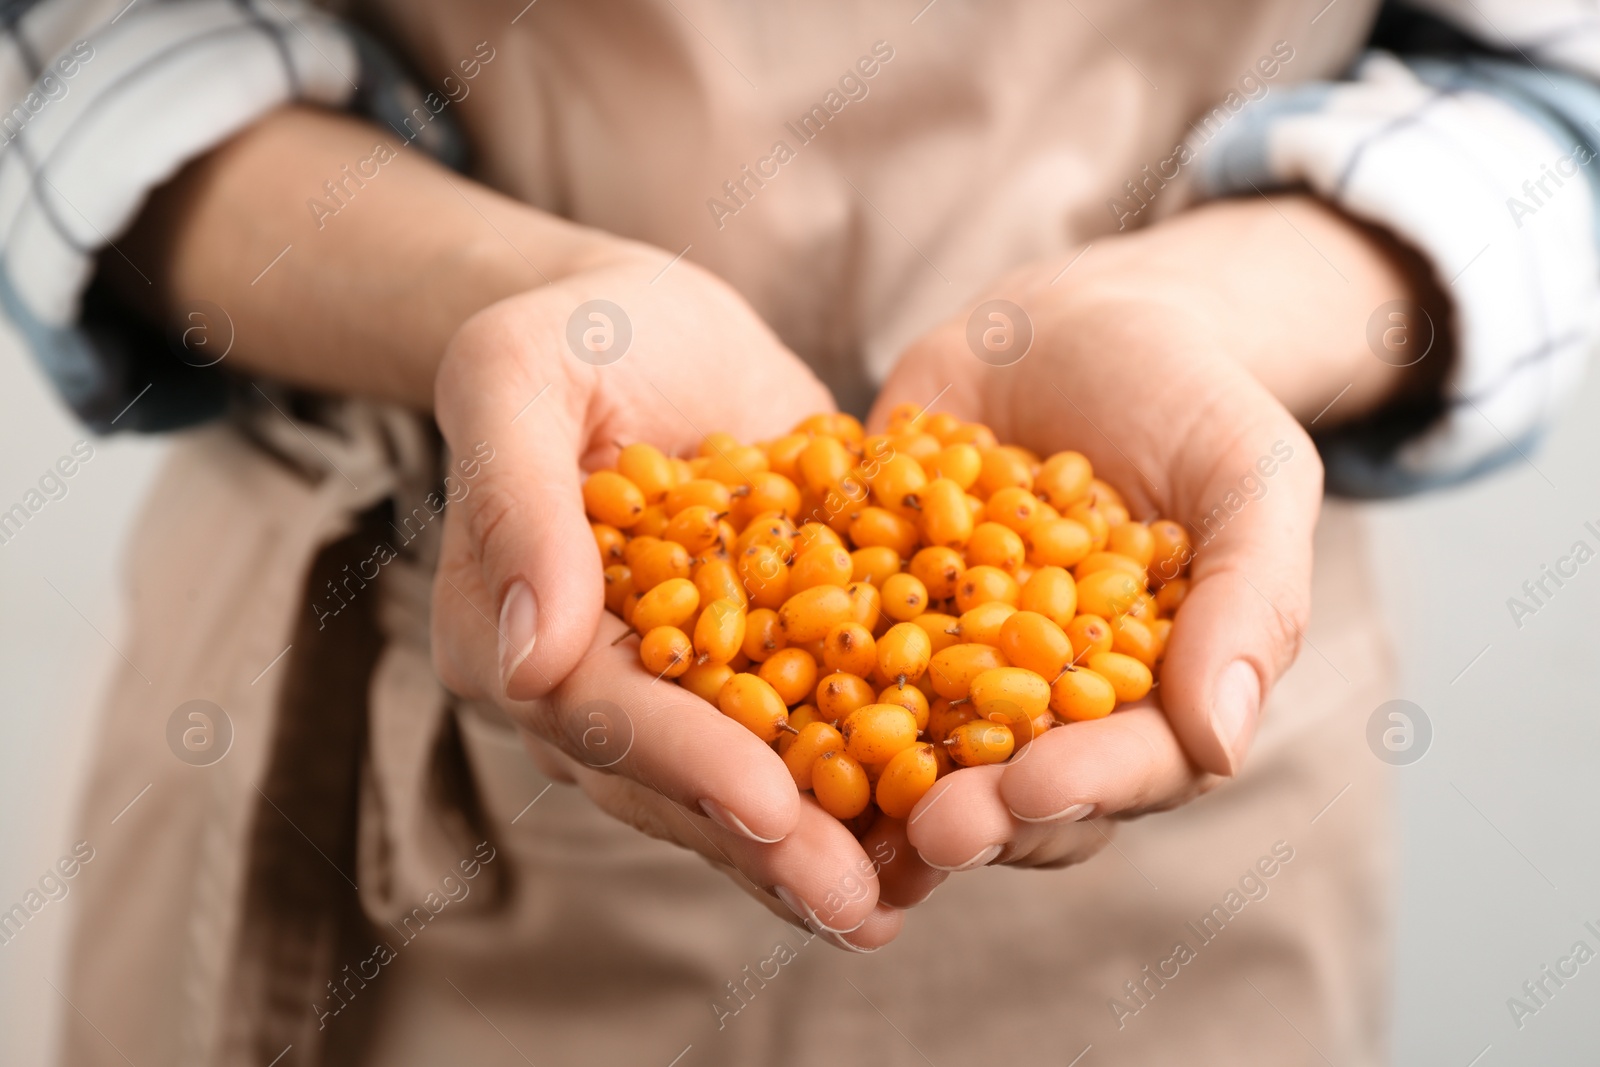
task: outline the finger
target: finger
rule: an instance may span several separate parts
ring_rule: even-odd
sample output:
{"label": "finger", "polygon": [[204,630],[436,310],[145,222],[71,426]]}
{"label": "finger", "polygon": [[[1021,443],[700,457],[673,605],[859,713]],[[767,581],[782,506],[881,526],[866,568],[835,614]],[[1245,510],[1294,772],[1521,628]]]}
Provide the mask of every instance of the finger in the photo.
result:
{"label": "finger", "polygon": [[787,921],[797,921],[818,933],[852,933],[862,928],[878,905],[879,885],[872,862],[846,827],[809,800],[803,807],[795,830],[782,841],[767,845],[755,842],[710,820],[690,812],[636,782],[583,767],[574,768],[580,787],[605,811],[650,835],[696,852],[731,872],[733,877]]}
{"label": "finger", "polygon": [[911,908],[923,902],[948,875],[927,865],[908,841],[905,821],[880,816],[860,843],[879,870],[880,902],[898,909]]}
{"label": "finger", "polygon": [[1000,789],[1006,811],[1025,823],[1064,823],[1113,815],[1133,815],[1172,807],[1196,796],[1212,781],[1191,765],[1166,718],[1151,702],[1141,702],[1101,719],[1072,723],[1049,731],[1023,749],[1026,757],[1002,766]]}
{"label": "finger", "polygon": [[781,758],[755,735],[695,695],[644,670],[639,663],[637,642],[610,643],[628,630],[622,621],[606,614],[586,654],[549,698],[516,708],[518,723],[591,769],[635,780],[693,811],[701,812],[732,830],[760,843],[779,840],[795,830],[801,809],[799,792]]}
{"label": "finger", "polygon": [[973,869],[993,861],[1022,826],[1000,799],[999,784],[1005,768],[999,765],[964,768],[942,778],[916,806],[906,822],[907,838],[925,863],[940,871],[953,872]]}
{"label": "finger", "polygon": [[436,385],[436,413],[442,431],[455,456],[478,458],[481,467],[466,496],[453,506],[461,511],[472,552],[480,563],[495,634],[496,659],[489,665],[481,653],[456,656],[484,690],[523,700],[543,695],[562,679],[587,649],[603,607],[601,567],[583,505],[578,457],[584,397],[564,378],[535,372],[533,352],[563,343],[553,326],[539,335],[544,317],[532,312],[513,329],[509,316],[483,316],[468,322],[453,340]]}
{"label": "finger", "polygon": [[[1206,770],[1223,775],[1236,775],[1255,735],[1265,694],[1295,659],[1309,615],[1313,535],[1322,496],[1321,465],[1309,440],[1293,423],[1281,423],[1244,435],[1208,480],[1209,494],[1190,516],[1191,537],[1198,534],[1189,591],[1176,616],[1161,671],[1161,698],[1175,732],[1194,761]],[[1264,487],[1259,496],[1245,497],[1237,491],[1240,483]],[[1261,473],[1272,468],[1276,475],[1268,482]]]}

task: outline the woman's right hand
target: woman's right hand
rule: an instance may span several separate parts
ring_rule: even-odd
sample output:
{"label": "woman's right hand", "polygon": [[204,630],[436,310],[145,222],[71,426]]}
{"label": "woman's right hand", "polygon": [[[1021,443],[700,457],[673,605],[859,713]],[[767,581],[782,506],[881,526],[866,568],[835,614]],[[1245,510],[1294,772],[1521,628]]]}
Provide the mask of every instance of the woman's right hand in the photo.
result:
{"label": "woman's right hand", "polygon": [[875,948],[898,932],[899,913],[878,901],[906,905],[926,895],[935,878],[908,847],[870,838],[863,844],[798,791],[779,757],[753,734],[698,697],[640,667],[636,641],[612,644],[627,628],[604,611],[602,566],[581,496],[583,474],[614,462],[619,445],[646,440],[669,454],[692,454],[707,434],[721,429],[746,442],[767,437],[834,405],[826,389],[728,286],[693,265],[659,253],[631,252],[481,310],[458,330],[446,351],[435,388],[435,416],[455,457],[484,457],[463,498],[447,508],[442,557],[433,592],[434,663],[444,684],[462,697],[494,701],[520,726],[543,767],[579,784],[610,813],[655,836],[674,841],[733,871],[780,915],[769,889],[836,931],[862,926],[850,939]]}

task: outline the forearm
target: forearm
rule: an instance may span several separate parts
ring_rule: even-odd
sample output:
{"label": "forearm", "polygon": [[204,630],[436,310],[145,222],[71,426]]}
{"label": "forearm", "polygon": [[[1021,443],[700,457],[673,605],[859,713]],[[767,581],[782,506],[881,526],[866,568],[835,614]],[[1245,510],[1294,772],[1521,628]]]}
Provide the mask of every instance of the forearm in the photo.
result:
{"label": "forearm", "polygon": [[[356,120],[307,108],[285,108],[191,165],[154,195],[131,233],[100,262],[119,292],[155,321],[170,322],[191,300],[206,299],[222,307],[233,321],[235,342],[228,358],[233,368],[328,392],[371,396],[429,409],[438,361],[452,333],[471,315],[498,300],[608,260],[633,254],[634,245],[545,215],[443,168],[397,136]],[[335,200],[324,184],[344,185]]]}
{"label": "forearm", "polygon": [[[1365,415],[1398,395],[1437,387],[1448,360],[1448,308],[1423,264],[1405,248],[1309,196],[1278,196],[1209,203],[1131,236],[1110,241],[1087,256],[1073,285],[1080,299],[1150,301],[1180,306],[1300,420],[1324,428]],[[1437,335],[1427,359],[1404,369],[1378,357],[1368,343],[1368,323],[1381,305],[1401,299],[1426,309]]]}

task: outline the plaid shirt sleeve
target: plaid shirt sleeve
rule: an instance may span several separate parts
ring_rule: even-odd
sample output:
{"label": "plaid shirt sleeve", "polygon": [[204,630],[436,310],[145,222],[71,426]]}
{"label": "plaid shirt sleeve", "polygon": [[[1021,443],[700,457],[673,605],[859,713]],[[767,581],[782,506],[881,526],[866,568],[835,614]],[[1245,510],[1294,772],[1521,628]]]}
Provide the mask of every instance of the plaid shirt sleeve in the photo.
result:
{"label": "plaid shirt sleeve", "polygon": [[380,50],[353,30],[300,0],[0,0],[0,98],[10,110],[0,112],[0,320],[37,359],[77,416],[95,430],[164,430],[198,422],[221,412],[230,393],[229,379],[218,367],[194,367],[171,339],[135,320],[93,284],[96,258],[131,224],[149,194],[189,162],[283,103],[302,101],[363,111],[448,160],[459,154],[459,140],[447,122],[429,123],[414,132],[404,120],[421,97]]}
{"label": "plaid shirt sleeve", "polygon": [[[1390,5],[1379,19],[1372,46],[1343,81],[1302,85],[1256,101],[1214,134],[1191,140],[1201,195],[1252,195],[1273,187],[1304,186],[1356,217],[1387,228],[1426,257],[1451,305],[1455,357],[1441,395],[1319,436],[1332,491],[1359,496],[1392,496],[1462,481],[1527,455],[1580,377],[1600,331],[1600,184],[1594,169],[1600,146],[1600,18],[1591,5],[1551,0],[1429,0],[1408,8]],[[1436,335],[1430,324],[1409,321],[1402,317],[1376,323],[1378,338],[1391,322],[1419,342]]]}

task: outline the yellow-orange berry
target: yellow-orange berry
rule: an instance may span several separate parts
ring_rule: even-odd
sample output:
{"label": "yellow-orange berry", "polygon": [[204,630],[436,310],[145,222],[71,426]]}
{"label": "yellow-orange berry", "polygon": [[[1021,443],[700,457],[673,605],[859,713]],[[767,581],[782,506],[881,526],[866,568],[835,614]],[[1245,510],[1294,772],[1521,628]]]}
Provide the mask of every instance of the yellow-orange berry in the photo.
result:
{"label": "yellow-orange berry", "polygon": [[641,662],[646,670],[659,677],[678,678],[693,664],[694,650],[689,638],[678,628],[664,625],[655,627],[646,632],[641,642]]}
{"label": "yellow-orange berry", "polygon": [[977,766],[1001,763],[1010,757],[1015,747],[1015,739],[1011,730],[1004,725],[983,719],[976,719],[953,729],[944,743],[952,760],[962,766]]}
{"label": "yellow-orange berry", "polygon": [[646,503],[643,493],[629,479],[614,471],[601,470],[594,473],[583,483],[582,494],[586,511],[596,521],[623,530],[631,528],[642,514]]}
{"label": "yellow-orange berry", "polygon": [[817,683],[818,672],[816,662],[808,651],[798,648],[787,648],[774,653],[761,664],[758,673],[779,695],[786,705],[795,705],[803,703],[812,695]]}
{"label": "yellow-orange berry", "polygon": [[844,751],[844,741],[838,730],[828,722],[817,721],[799,728],[799,734],[794,736],[781,755],[798,788],[802,791],[813,789],[813,768],[819,758],[826,753],[839,753]]}
{"label": "yellow-orange berry", "polygon": [[915,743],[918,730],[912,714],[904,708],[897,705],[873,703],[856,709],[845,718],[840,728],[848,755],[865,764],[882,764],[899,752]]}
{"label": "yellow-orange berry", "polygon": [[830,815],[837,819],[845,820],[854,818],[862,813],[871,801],[871,784],[861,763],[844,752],[824,752],[814,763],[812,771],[812,791],[819,805]]}
{"label": "yellow-orange berry", "polygon": [[938,763],[934,755],[934,745],[922,743],[903,749],[890,759],[876,783],[875,798],[879,809],[887,816],[898,819],[906,818],[936,781],[938,774]]}
{"label": "yellow-orange berry", "polygon": [[1064,671],[1051,685],[1050,707],[1058,717],[1070,721],[1085,721],[1105,717],[1115,708],[1117,698],[1114,687],[1105,677],[1086,667],[1075,667]]}
{"label": "yellow-orange berry", "polygon": [[764,742],[774,741],[787,723],[787,706],[769,683],[754,674],[740,673],[729,678],[719,693],[718,706],[723,713],[743,725]]}

